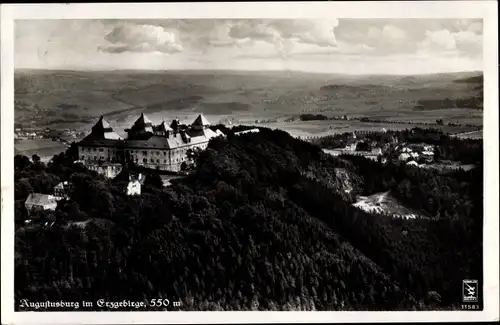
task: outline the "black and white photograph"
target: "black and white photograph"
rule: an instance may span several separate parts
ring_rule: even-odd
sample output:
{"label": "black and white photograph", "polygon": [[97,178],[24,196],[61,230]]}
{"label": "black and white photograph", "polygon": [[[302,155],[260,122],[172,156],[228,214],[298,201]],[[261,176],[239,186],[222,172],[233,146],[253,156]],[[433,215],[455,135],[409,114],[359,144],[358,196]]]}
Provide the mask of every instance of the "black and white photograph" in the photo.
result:
{"label": "black and white photograph", "polygon": [[[10,314],[29,314],[33,321],[52,318],[45,312],[63,312],[77,319],[86,313],[133,312],[138,320],[149,312],[317,312],[428,312],[452,312],[473,317],[498,317],[498,66],[491,67],[492,55],[498,64],[497,44],[486,41],[486,33],[497,35],[485,18],[477,15],[449,17],[449,12],[419,17],[385,15],[347,16],[339,9],[319,15],[289,16],[264,14],[249,18],[241,9],[214,16],[183,17],[160,10],[153,16],[130,13],[125,17],[114,14],[117,3],[91,11],[92,5],[80,5],[98,15],[84,17],[76,8],[53,5],[69,15],[47,13],[24,18],[13,14],[20,6],[2,7],[2,238],[7,231],[11,242],[2,241],[2,288],[8,267],[11,292],[7,292]],[[264,11],[266,3],[247,4],[250,12]],[[496,8],[487,2],[478,2],[477,8]],[[286,10],[287,2],[275,6]]]}

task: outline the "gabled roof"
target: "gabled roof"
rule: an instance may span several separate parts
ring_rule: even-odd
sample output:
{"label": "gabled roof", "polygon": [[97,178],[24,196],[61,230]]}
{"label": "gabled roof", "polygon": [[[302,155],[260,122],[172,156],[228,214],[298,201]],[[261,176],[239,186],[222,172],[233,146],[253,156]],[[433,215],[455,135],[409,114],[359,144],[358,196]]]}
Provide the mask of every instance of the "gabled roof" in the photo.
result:
{"label": "gabled roof", "polygon": [[25,204],[44,206],[45,205],[55,203],[57,202],[55,198],[51,195],[44,194],[38,193],[31,193],[25,202]]}
{"label": "gabled roof", "polygon": [[202,115],[204,114],[200,114],[195,120],[192,124],[192,126],[209,126],[210,124],[210,122]]}
{"label": "gabled roof", "polygon": [[132,182],[138,182],[142,185],[144,185],[145,179],[146,179],[146,175],[139,173],[141,174],[133,174],[135,175],[129,174],[129,181]]}
{"label": "gabled roof", "polygon": [[67,181],[63,181],[65,182],[61,182],[54,187],[54,189],[63,189],[69,186],[69,182]]}

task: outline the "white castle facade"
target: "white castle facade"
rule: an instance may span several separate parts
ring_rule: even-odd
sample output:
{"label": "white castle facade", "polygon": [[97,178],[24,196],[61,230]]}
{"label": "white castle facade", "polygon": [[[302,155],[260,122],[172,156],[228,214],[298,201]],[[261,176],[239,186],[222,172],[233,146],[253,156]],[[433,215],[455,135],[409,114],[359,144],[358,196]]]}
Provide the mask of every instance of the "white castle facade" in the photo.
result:
{"label": "white castle facade", "polygon": [[121,164],[125,162],[131,162],[147,168],[172,171],[180,171],[189,159],[188,154],[189,150],[197,149],[204,150],[208,145],[209,140],[215,137],[225,135],[219,130],[214,131],[209,128],[210,124],[206,118],[201,114],[189,125],[180,124],[179,120],[174,120],[169,126],[164,122],[156,126],[142,113],[130,129],[125,129],[128,135],[126,140],[119,136],[102,116],[97,123],[93,126],[90,134],[78,143],[78,150],[79,160],[88,166],[100,166]]}

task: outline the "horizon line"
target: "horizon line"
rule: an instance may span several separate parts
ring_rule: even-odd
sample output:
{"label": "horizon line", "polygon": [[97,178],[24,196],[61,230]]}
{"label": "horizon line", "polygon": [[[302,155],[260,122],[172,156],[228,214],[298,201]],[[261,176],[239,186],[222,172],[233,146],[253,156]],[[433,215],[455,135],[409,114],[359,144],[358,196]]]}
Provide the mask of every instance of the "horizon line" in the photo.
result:
{"label": "horizon line", "polygon": [[165,73],[166,72],[207,72],[211,71],[216,72],[245,73],[274,73],[281,72],[326,75],[360,76],[426,76],[444,74],[475,73],[479,73],[484,74],[484,71],[480,70],[470,70],[433,72],[417,74],[377,73],[368,73],[364,74],[332,72],[321,72],[298,70],[293,70],[289,69],[285,70],[281,69],[269,70],[255,70],[233,69],[136,69],[132,68],[126,69],[86,69],[64,68],[56,68],[52,69],[48,68],[14,68],[14,73],[18,72],[27,71],[50,72],[50,71],[73,72],[137,72]]}

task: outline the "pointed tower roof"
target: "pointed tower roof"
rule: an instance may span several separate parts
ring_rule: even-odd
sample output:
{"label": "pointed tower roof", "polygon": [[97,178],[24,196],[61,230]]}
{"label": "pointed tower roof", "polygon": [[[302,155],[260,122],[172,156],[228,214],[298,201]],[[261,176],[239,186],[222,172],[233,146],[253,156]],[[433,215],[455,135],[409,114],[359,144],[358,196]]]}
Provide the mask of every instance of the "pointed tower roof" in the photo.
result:
{"label": "pointed tower roof", "polygon": [[103,116],[100,116],[99,120],[97,122],[92,128],[92,132],[100,132],[98,133],[113,131],[109,123],[105,120],[104,120]]}
{"label": "pointed tower roof", "polygon": [[107,139],[112,139],[117,140],[122,138],[115,132],[114,131],[110,124],[101,116],[98,121],[92,128],[92,130],[91,134],[95,137]]}
{"label": "pointed tower roof", "polygon": [[209,126],[210,126],[210,122],[202,115],[204,114],[200,114],[195,120],[192,124],[192,126],[204,127]]}
{"label": "pointed tower roof", "polygon": [[132,134],[139,134],[148,133],[153,133],[153,126],[151,120],[150,121],[148,117],[146,117],[144,113],[141,113],[140,117],[136,120],[132,127],[128,132],[132,132]]}
{"label": "pointed tower roof", "polygon": [[141,129],[144,128],[148,126],[152,126],[152,123],[150,119],[143,113],[142,112],[139,118],[138,118],[134,124],[134,127],[141,128]]}

